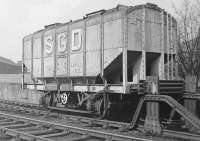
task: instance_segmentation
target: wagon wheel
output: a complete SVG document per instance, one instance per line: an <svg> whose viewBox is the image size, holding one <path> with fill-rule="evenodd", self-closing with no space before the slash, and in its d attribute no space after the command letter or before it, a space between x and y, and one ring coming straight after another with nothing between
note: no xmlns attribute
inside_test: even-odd
<svg viewBox="0 0 200 141"><path fill-rule="evenodd" d="M67 104L68 100L68 95L65 93L64 92L61 96L61 102L63 105Z"/></svg>

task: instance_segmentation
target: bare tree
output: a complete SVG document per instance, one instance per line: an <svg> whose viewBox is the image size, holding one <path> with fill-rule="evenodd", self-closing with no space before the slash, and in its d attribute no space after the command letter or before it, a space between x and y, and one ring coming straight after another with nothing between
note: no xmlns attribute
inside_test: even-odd
<svg viewBox="0 0 200 141"><path fill-rule="evenodd" d="M178 42L177 40L178 45L178 49L177 54L178 52L177 60L179 64L179 68L181 73L182 73L182 76L189 76L187 75L196 76L197 80L196 84L198 85L198 81L200 77L200 0L183 0L182 3L181 7L179 9L174 6L176 17L178 24Z"/></svg>

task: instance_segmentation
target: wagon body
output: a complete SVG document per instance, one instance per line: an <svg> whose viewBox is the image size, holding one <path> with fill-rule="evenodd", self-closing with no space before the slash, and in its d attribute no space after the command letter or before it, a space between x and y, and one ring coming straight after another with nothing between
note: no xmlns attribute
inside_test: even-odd
<svg viewBox="0 0 200 141"><path fill-rule="evenodd" d="M175 68L173 63L170 68L170 62L174 63L176 51L176 20L162 9L152 4L144 4L146 5L133 6L135 7L119 5L115 8L108 10L102 10L88 14L82 19L62 24L56 24L50 25L39 31L27 36L23 40L23 62L26 68L27 72L31 73L33 79L36 83L40 80L45 81L45 84L59 81L60 85L62 83L73 83L84 84L82 83L93 84L101 83L105 79L110 84L123 84L124 88L129 83L137 84L141 80L145 80L147 76L157 76L161 79L173 79L175 76L174 72ZM100 82L97 81L101 78Z"/></svg>

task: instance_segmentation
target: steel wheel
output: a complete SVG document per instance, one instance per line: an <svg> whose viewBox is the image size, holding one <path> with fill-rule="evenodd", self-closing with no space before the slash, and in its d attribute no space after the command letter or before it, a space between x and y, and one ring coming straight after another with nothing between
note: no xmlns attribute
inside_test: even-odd
<svg viewBox="0 0 200 141"><path fill-rule="evenodd" d="M67 104L68 100L68 95L65 93L64 92L61 96L61 101L63 105Z"/></svg>

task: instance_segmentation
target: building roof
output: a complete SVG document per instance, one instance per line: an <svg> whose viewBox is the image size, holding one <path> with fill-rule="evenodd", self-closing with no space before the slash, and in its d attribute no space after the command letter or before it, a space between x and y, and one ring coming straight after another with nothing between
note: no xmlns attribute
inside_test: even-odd
<svg viewBox="0 0 200 141"><path fill-rule="evenodd" d="M5 63L7 64L16 66L17 64L10 59L0 56L0 62Z"/></svg>

